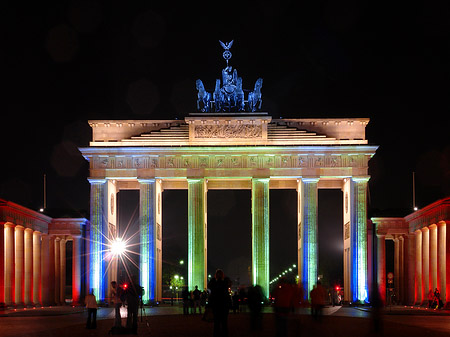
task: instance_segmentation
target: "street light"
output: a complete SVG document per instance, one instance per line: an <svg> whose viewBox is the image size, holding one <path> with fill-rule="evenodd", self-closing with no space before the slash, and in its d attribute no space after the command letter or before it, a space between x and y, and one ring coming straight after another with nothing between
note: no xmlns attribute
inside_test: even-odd
<svg viewBox="0 0 450 337"><path fill-rule="evenodd" d="M126 243L120 238L116 238L111 244L110 249L111 253L115 256L120 256L125 253L126 249Z"/></svg>

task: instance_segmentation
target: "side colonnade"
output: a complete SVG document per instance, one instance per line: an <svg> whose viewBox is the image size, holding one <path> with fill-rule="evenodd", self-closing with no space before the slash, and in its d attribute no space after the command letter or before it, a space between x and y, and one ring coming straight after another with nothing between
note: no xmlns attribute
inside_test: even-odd
<svg viewBox="0 0 450 337"><path fill-rule="evenodd" d="M83 268L83 242L82 238L83 230L87 223L87 219L54 219L11 202L0 199L0 299L1 306L17 306L15 307L61 305L66 303L66 294L67 242L72 240L72 281L72 301L74 305L80 304L82 300Z"/></svg>
<svg viewBox="0 0 450 337"><path fill-rule="evenodd" d="M446 283L450 278L450 236L447 232L447 227L450 222L450 198L444 198L403 218L371 218L376 225L377 245L377 280L380 294L385 302L391 300L387 294L386 255L385 240L394 240L394 256L393 303L412 305L427 305L429 292L435 293L436 288L440 293L441 300L447 308L450 304L450 283Z"/></svg>

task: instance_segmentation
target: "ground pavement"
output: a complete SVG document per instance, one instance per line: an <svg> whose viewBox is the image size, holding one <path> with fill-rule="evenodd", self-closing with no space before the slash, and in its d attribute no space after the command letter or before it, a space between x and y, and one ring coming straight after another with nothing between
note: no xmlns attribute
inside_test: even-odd
<svg viewBox="0 0 450 337"><path fill-rule="evenodd" d="M311 318L307 309L303 309L289 317L288 322L289 336L325 336L330 337L337 336L406 336L410 337L419 336L450 336L450 313L446 311L430 311L413 307L398 307L385 308L382 323L382 333L376 334L374 331L370 308L330 307L324 309L324 316L319 324ZM38 309L19 309L0 312L0 336L65 336L107 336L109 330L113 324L114 313L112 308L99 308L97 330L85 330L86 314L84 308L67 306ZM197 337L212 336L213 324L202 321L200 315L191 315L183 316L181 307L162 306L155 308L146 308L145 313L139 323L138 334L142 336L187 336L193 336ZM250 330L248 313L229 314L229 337L252 336L271 337L275 336L275 318L270 308L266 308L263 321L263 330L255 332ZM126 318L126 311L123 307L122 316Z"/></svg>

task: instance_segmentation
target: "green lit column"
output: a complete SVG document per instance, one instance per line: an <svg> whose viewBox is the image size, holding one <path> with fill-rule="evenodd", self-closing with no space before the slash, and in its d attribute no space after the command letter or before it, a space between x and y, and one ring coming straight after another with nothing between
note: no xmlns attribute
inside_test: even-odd
<svg viewBox="0 0 450 337"><path fill-rule="evenodd" d="M252 271L253 285L257 284L262 287L264 295L268 298L269 296L269 182L270 178L253 178L252 181Z"/></svg>
<svg viewBox="0 0 450 337"><path fill-rule="evenodd" d="M140 284L144 289L145 292L143 298L144 303L152 302L156 300L156 287L157 273L155 253L156 251L156 224L155 220L156 210L156 199L155 195L156 187L156 183L155 179L139 179L140 195L140 280Z"/></svg>
<svg viewBox="0 0 450 337"><path fill-rule="evenodd" d="M103 301L107 297L106 290L108 286L105 280L104 273L106 269L104 255L105 250L104 247L105 236L107 235L107 223L106 219L107 209L107 202L105 202L105 179L88 179L91 185L90 194L90 235L89 239L90 243L90 254L89 258L90 270L90 288L93 289L95 295L98 301Z"/></svg>
<svg viewBox="0 0 450 337"><path fill-rule="evenodd" d="M317 218L318 198L317 187L319 178L303 178L299 183L300 185L298 189L299 193L299 204L301 219L299 227L299 235L301 243L300 254L302 259L301 268L301 278L305 291L305 297L309 298L309 294L313 287L317 283L318 269L318 222Z"/></svg>
<svg viewBox="0 0 450 337"><path fill-rule="evenodd" d="M350 207L351 215L350 221L351 237L351 251L352 267L351 286L353 303L357 301L362 302L367 301L368 297L367 263L367 183L370 177L352 177L350 189L351 199Z"/></svg>
<svg viewBox="0 0 450 337"><path fill-rule="evenodd" d="M197 284L199 289L205 289L207 285L206 277L207 275L206 267L207 247L207 240L206 223L207 219L206 212L206 186L205 179L201 178L202 179L187 179L188 183L188 284L189 290L193 290Z"/></svg>

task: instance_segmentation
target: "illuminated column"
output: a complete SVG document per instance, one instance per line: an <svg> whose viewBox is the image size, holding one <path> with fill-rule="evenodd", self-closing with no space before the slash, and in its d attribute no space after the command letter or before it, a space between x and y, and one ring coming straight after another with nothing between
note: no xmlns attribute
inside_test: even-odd
<svg viewBox="0 0 450 337"><path fill-rule="evenodd" d="M38 231L34 231L33 234L33 295L32 302L36 305L40 303L41 294L40 290L41 284L41 233Z"/></svg>
<svg viewBox="0 0 450 337"><path fill-rule="evenodd" d="M41 244L41 299L41 305L47 305L50 303L49 292L49 285L50 263L50 259L49 250L50 252L49 243L49 237L47 234L43 234Z"/></svg>
<svg viewBox="0 0 450 337"><path fill-rule="evenodd" d="M51 236L49 236L48 254L49 260L48 258L49 264L49 269L47 278L48 282L48 298L49 300L47 304L52 305L56 304L57 300L55 297L55 274L56 270L55 263L55 247L56 241L55 237Z"/></svg>
<svg viewBox="0 0 450 337"><path fill-rule="evenodd" d="M404 279L405 279L404 275L405 271L405 265L404 261L405 255L405 249L404 251L405 245L405 241L403 236L400 236L399 239L399 291L399 298L401 302L401 303L405 303L405 283Z"/></svg>
<svg viewBox="0 0 450 337"><path fill-rule="evenodd" d="M416 263L415 284L415 303L420 305L422 302L422 232L420 229L415 231L416 243Z"/></svg>
<svg viewBox="0 0 450 337"><path fill-rule="evenodd" d="M65 298L66 278L66 240L63 238L61 238L60 243L60 292L59 301L63 306L65 303Z"/></svg>
<svg viewBox="0 0 450 337"><path fill-rule="evenodd" d="M264 294L267 299L269 296L269 182L270 178L253 178L252 181L252 279L253 285L257 285L261 286Z"/></svg>
<svg viewBox="0 0 450 337"><path fill-rule="evenodd" d="M318 198L317 185L320 178L303 178L300 183L301 185L300 205L302 218L301 223L301 244L302 266L302 280L305 291L305 297L308 298L313 286L317 283L318 269L318 229L317 214Z"/></svg>
<svg viewBox="0 0 450 337"><path fill-rule="evenodd" d="M385 254L385 235L377 234L377 280L379 293L384 304L386 300L386 267L385 263L386 259Z"/></svg>
<svg viewBox="0 0 450 337"><path fill-rule="evenodd" d="M438 285L441 295L442 302L446 302L447 296L449 293L446 288L446 221L441 221L437 223L438 237Z"/></svg>
<svg viewBox="0 0 450 337"><path fill-rule="evenodd" d="M24 231L24 305L31 305L32 303L33 269L33 230L30 228L26 228Z"/></svg>
<svg viewBox="0 0 450 337"><path fill-rule="evenodd" d="M155 179L143 179L139 181L138 179L140 188L140 284L144 287L145 293L143 300L145 303L156 300L156 283L157 279L156 256L156 235L157 225L155 220L156 212L156 199L155 195L156 191L156 183Z"/></svg>
<svg viewBox="0 0 450 337"><path fill-rule="evenodd" d="M5 248L5 237L4 224L0 222L0 307L4 307L5 306L4 293L5 295L4 280L4 276Z"/></svg>
<svg viewBox="0 0 450 337"><path fill-rule="evenodd" d="M61 304L60 299L61 276L61 266L60 262L61 256L61 249L60 251L61 246L60 243L61 239L57 236L54 241L54 295L54 299L56 303L57 304Z"/></svg>
<svg viewBox="0 0 450 337"><path fill-rule="evenodd" d="M405 255L406 267L407 271L405 275L405 279L404 284L407 284L406 288L407 290L407 300L406 304L413 305L415 301L415 267L416 269L415 260L415 246L416 248L415 239L415 235L412 233L410 233L405 236Z"/></svg>
<svg viewBox="0 0 450 337"><path fill-rule="evenodd" d="M428 227L421 228L422 232L422 287L423 285L422 292L422 301L424 304L427 300L427 296L430 289L429 286L429 231Z"/></svg>
<svg viewBox="0 0 450 337"><path fill-rule="evenodd" d="M24 227L17 225L15 228L15 254L14 258L15 266L15 284L14 288L15 296L15 305L22 305L24 301L23 300L23 295L24 273Z"/></svg>
<svg viewBox="0 0 450 337"><path fill-rule="evenodd" d="M13 283L14 279L14 229L15 225L9 222L4 224L5 251L4 254L4 287L5 291L4 296L5 305L9 305L13 304L14 298L13 299L14 293L13 294L14 287Z"/></svg>
<svg viewBox="0 0 450 337"><path fill-rule="evenodd" d="M94 291L97 301L104 300L107 287L105 284L108 280L103 277L104 270L103 257L103 246L104 240L103 236L108 232L104 230L107 225L105 218L107 203L105 203L104 193L106 180L104 179L89 179L91 187L90 194L90 259L89 263L90 269L90 288Z"/></svg>
<svg viewBox="0 0 450 337"><path fill-rule="evenodd" d="M73 305L77 305L81 304L81 297L80 299L81 293L81 236L73 236L72 255L72 295Z"/></svg>
<svg viewBox="0 0 450 337"><path fill-rule="evenodd" d="M438 272L437 270L438 260L437 256L438 252L437 231L437 227L436 224L433 224L429 226L430 246L430 276L429 280L430 284L430 288L434 291L438 286L437 281L437 276Z"/></svg>
<svg viewBox="0 0 450 337"><path fill-rule="evenodd" d="M395 237L393 241L394 241L394 292L396 301L399 301L400 297L399 295L400 293L399 288L400 290L400 246L398 237Z"/></svg>
<svg viewBox="0 0 450 337"><path fill-rule="evenodd" d="M207 255L207 225L206 227L207 219L206 213L207 207L206 194L207 192L205 179L187 179L188 183L188 282L189 290L192 290L197 284L199 289L205 289L207 285L206 276L207 278L207 267L206 263Z"/></svg>
<svg viewBox="0 0 450 337"><path fill-rule="evenodd" d="M351 215L350 224L352 271L351 282L352 300L362 302L366 301L368 296L367 265L367 183L370 177L352 177L350 188L350 209Z"/></svg>

